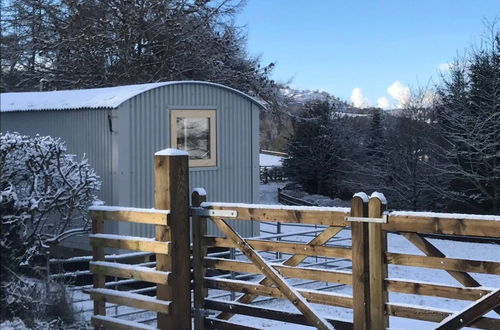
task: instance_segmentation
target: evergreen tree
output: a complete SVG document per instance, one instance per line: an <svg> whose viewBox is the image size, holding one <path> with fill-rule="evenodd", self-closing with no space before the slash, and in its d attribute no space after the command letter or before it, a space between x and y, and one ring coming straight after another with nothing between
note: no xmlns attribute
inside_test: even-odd
<svg viewBox="0 0 500 330"><path fill-rule="evenodd" d="M491 34L479 49L471 49L463 61L457 61L451 69L449 76L445 78L439 89L440 101L436 109L437 125L441 139L436 155L440 157L440 169L442 174L448 178L448 185L442 188L442 193L452 200L450 208L468 212L494 213L500 214L500 33L496 27L492 25Z"/></svg>
<svg viewBox="0 0 500 330"><path fill-rule="evenodd" d="M300 116L295 117L292 122L294 134L289 140L287 152L288 157L284 162L284 170L287 176L296 182L300 183L305 191L314 194L320 194L330 196L335 196L338 192L338 167L341 150L335 138L335 125L339 118L335 116L333 107L326 101L314 101L306 103Z"/></svg>

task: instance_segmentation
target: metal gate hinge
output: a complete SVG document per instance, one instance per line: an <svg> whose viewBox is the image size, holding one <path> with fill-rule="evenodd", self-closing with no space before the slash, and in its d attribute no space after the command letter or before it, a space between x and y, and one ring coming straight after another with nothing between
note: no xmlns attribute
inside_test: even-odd
<svg viewBox="0 0 500 330"><path fill-rule="evenodd" d="M196 207L194 207L190 209L190 215L192 216L213 217L220 217L233 218L237 217L237 211L233 210L221 210L207 209Z"/></svg>
<svg viewBox="0 0 500 330"><path fill-rule="evenodd" d="M388 221L388 215L384 215L380 218L376 218L362 217L345 217L344 220L348 222L360 222L379 223L387 223Z"/></svg>

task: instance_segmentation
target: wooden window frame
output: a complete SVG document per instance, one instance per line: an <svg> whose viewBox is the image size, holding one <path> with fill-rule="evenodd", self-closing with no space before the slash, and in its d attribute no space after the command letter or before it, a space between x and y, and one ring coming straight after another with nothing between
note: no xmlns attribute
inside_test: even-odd
<svg viewBox="0 0 500 330"><path fill-rule="evenodd" d="M189 109L184 110L170 110L171 148L177 148L177 118L181 117L184 118L209 118L210 124L210 153L211 157L208 159L189 159L189 167L213 167L217 166L217 133L216 110L212 109L201 110Z"/></svg>

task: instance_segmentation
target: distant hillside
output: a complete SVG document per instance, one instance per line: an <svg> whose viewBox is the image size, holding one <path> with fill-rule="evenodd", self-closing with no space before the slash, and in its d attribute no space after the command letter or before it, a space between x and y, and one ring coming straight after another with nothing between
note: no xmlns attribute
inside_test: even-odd
<svg viewBox="0 0 500 330"><path fill-rule="evenodd" d="M346 102L324 91L315 90L301 90L293 89L288 87L280 89L281 93L291 101L290 106L298 105L302 105L310 101L316 100L327 101L334 105L336 109L340 112L358 113L360 110L352 106Z"/></svg>
<svg viewBox="0 0 500 330"><path fill-rule="evenodd" d="M262 149L277 151L286 151L287 138L292 134L291 116L297 115L303 105L310 101L318 100L327 101L334 105L338 112L349 114L360 114L364 113L362 109L356 108L334 96L324 91L299 90L286 87L279 90L287 101L288 105L277 115L274 113L262 112L260 118L260 145Z"/></svg>

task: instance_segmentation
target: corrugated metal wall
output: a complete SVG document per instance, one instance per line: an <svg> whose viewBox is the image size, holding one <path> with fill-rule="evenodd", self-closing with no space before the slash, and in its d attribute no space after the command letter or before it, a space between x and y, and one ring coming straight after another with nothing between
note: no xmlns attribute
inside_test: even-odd
<svg viewBox="0 0 500 330"><path fill-rule="evenodd" d="M119 180L119 204L140 207L152 207L154 203L153 170L153 156L156 151L170 147L170 119L169 110L206 109L215 109L217 118L217 167L195 168L190 170L190 187L204 187L208 192L208 201L257 203L255 192L258 186L258 119L256 126L255 121L258 116L258 107L250 100L226 89L214 86L199 84L180 84L157 88L134 97L119 108L119 157L122 174ZM127 224L120 225L120 232L150 237L153 233L152 228L145 225L133 226L133 228ZM236 230L246 236L256 234L257 227L249 221L239 221L234 224ZM210 234L216 233L212 225L209 229ZM125 114L129 115L129 120Z"/></svg>
<svg viewBox="0 0 500 330"><path fill-rule="evenodd" d="M0 114L0 131L4 133L8 131L29 135L48 135L62 138L66 143L68 152L76 155L80 158L85 154L90 163L102 180L102 184L99 198L105 201L109 204L113 204L112 191L113 184L111 175L112 169L112 141L113 137L108 124L108 115L115 115L117 110L94 109L96 110L40 111L10 112L4 112ZM88 246L87 239L76 240L72 239L64 244L73 247Z"/></svg>
<svg viewBox="0 0 500 330"><path fill-rule="evenodd" d="M190 188L203 187L208 191L208 201L258 203L259 166L258 162L259 142L259 106L249 99L227 89L211 85L194 83L164 86L148 91L133 98L114 110L97 109L93 110L78 110L5 112L0 115L0 131L17 131L24 134L37 134L59 136L66 141L69 152L79 155L86 154L91 164L102 179L102 189L99 196L106 204L149 208L154 206L153 156L156 151L170 147L170 119L169 110L206 109L215 109L217 118L217 167L190 169ZM150 236L154 234L152 227L145 225L131 225L119 222L108 229L124 234ZM258 234L258 224L247 221L234 221L234 228L244 236L251 236ZM72 240L71 247L89 247L81 241ZM112 119L112 133L108 124L108 114ZM213 226L209 226L209 234L217 233Z"/></svg>

